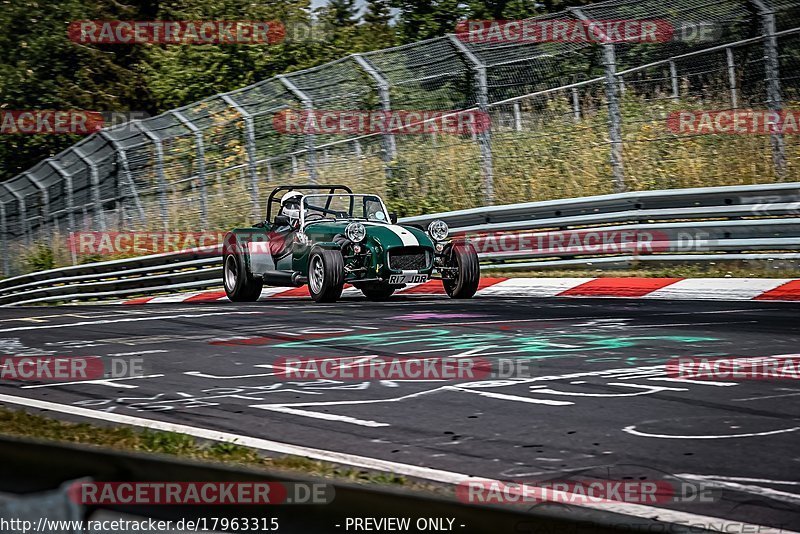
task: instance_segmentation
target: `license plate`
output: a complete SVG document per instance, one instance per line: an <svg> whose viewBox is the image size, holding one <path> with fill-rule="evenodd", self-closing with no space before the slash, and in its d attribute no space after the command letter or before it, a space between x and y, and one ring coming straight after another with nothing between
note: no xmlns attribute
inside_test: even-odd
<svg viewBox="0 0 800 534"><path fill-rule="evenodd" d="M389 284L396 285L394 284L415 283L422 283L428 281L429 276L425 274L394 274L389 276Z"/></svg>

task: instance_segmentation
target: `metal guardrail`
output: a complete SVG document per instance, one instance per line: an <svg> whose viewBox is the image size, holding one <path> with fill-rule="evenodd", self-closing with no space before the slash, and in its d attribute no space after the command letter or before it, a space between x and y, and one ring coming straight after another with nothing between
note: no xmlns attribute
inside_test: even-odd
<svg viewBox="0 0 800 534"><path fill-rule="evenodd" d="M728 260L800 260L800 238L800 182L778 184L637 192L469 209L401 219L400 223L424 226L434 219L442 219L450 225L453 235L466 235L479 244L488 236L499 239L510 236L520 243L531 243L536 236L593 232L608 235L620 232L649 236L651 251L631 250L623 247L594 253L589 249L525 247L508 250L477 246L483 269L541 269L557 267L586 267L595 268L627 266L636 262L708 262ZM73 266L24 275L0 281L0 304L25 304L131 296L192 289L219 288L221 283L220 247L206 247L200 249Z"/></svg>
<svg viewBox="0 0 800 534"><path fill-rule="evenodd" d="M108 449L19 438L1 437L0 452L5 461L0 480L0 492L20 495L10 501L0 499L0 519L19 519L24 512L29 518L38 517L91 520L120 518L137 519L147 518L175 521L205 517L248 518L278 518L281 532L300 533L341 533L343 520L348 517L409 517L413 523L420 518L454 518L460 532L569 532L574 534L632 532L711 532L701 527L666 523L653 519L621 515L605 511L561 505L545 506L465 504L446 494L334 481L278 471L215 463L204 463L161 455L125 452ZM292 504L261 506L243 505L195 506L177 505L109 505L87 507L70 501L66 491L69 482L74 480L106 482L235 482L297 484L326 484L326 494L334 497L328 504Z"/></svg>

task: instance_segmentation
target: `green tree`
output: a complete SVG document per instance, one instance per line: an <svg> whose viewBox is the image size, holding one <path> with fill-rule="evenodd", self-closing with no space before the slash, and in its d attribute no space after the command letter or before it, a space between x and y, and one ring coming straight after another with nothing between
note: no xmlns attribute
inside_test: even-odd
<svg viewBox="0 0 800 534"><path fill-rule="evenodd" d="M454 32L458 21L467 17L469 11L465 5L458 0L390 0L392 7L399 9L398 22L398 29L402 42L407 43L435 37Z"/></svg>
<svg viewBox="0 0 800 534"><path fill-rule="evenodd" d="M144 4L136 7L79 0L21 0L5 3L0 13L0 67L4 75L0 78L0 106L6 110L32 110L43 109L110 111L153 111L153 104L139 68L143 49L123 46L93 46L78 44L69 40L67 31L70 21L93 19L136 19L148 16L151 6ZM13 176L78 141L81 137L73 135L31 135L11 134L0 136L0 180Z"/></svg>

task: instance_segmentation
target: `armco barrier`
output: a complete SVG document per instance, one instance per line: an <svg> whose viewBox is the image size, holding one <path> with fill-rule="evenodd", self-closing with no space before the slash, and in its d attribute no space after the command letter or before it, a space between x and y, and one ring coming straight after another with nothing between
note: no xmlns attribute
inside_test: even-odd
<svg viewBox="0 0 800 534"><path fill-rule="evenodd" d="M203 517L251 518L256 517L279 518L280 532L339 533L345 531L343 523L346 517L404 517L414 522L419 518L453 518L453 531L468 533L504 533L527 532L577 534L627 532L711 532L696 526L677 525L650 519L579 507L551 506L474 505L460 502L444 487L442 494L334 481L288 473L221 464L190 461L167 456L124 452L100 448L0 436L0 456L5 460L0 478L0 492L20 495L0 502L0 519L18 519L21 509L28 508L28 520L33 514L50 519L135 519L148 518L173 521ZM136 506L107 505L97 508L71 504L64 490L66 483L78 479L101 481L152 482L262 482L327 484L333 486L334 499L329 504L268 506L237 505L207 506L140 505Z"/></svg>
<svg viewBox="0 0 800 534"><path fill-rule="evenodd" d="M505 250L500 247L484 250L478 247L483 269L541 269L557 267L590 268L628 266L634 263L711 262L726 260L800 260L800 218L800 182L778 184L636 192L581 198L487 207L406 218L399 222L425 227L433 219L442 219L450 225L452 234L480 239L487 234L518 232L511 235L562 232L636 232L658 237L651 252L620 250L595 253L589 250L520 248ZM111 298L221 286L220 257L208 257L210 248L162 254L61 268L0 280L0 305Z"/></svg>

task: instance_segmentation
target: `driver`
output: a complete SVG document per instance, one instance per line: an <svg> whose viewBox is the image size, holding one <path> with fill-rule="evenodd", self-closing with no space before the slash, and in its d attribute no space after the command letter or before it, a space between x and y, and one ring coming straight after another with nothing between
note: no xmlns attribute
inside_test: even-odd
<svg viewBox="0 0 800 534"><path fill-rule="evenodd" d="M296 229L300 222L300 203L302 196L301 192L291 191L283 195L281 199L281 209L279 214L288 217L291 229Z"/></svg>
<svg viewBox="0 0 800 534"><path fill-rule="evenodd" d="M286 217L288 224L278 224L273 221L273 227L269 234L269 248L275 262L282 257L291 252L289 245L292 241L294 233L298 230L300 223L300 205L302 194L296 191L290 191L283 195L281 199L281 208L278 215Z"/></svg>

